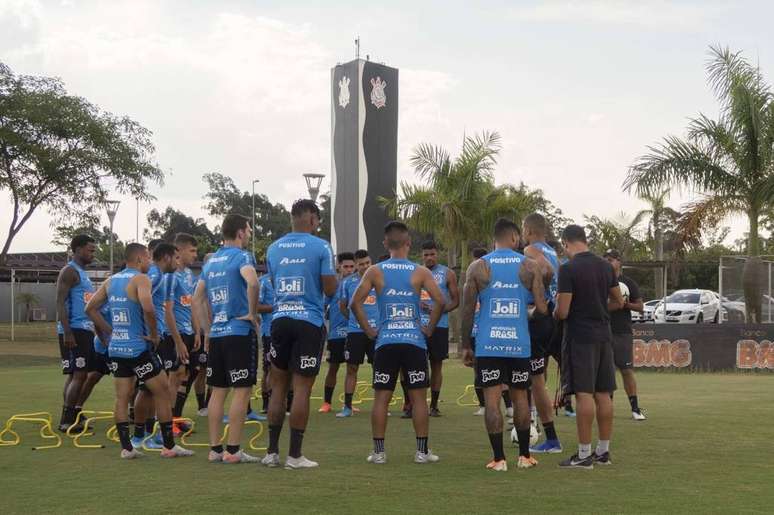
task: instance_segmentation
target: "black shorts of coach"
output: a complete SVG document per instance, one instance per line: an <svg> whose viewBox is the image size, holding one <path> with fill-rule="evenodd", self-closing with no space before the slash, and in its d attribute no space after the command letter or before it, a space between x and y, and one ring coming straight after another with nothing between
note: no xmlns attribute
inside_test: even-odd
<svg viewBox="0 0 774 515"><path fill-rule="evenodd" d="M398 379L401 373L405 380L405 385L408 390L429 387L429 383L427 359L427 353L425 349L411 344L385 344L376 349L374 354L372 386L376 390L387 390L394 391Z"/></svg>
<svg viewBox="0 0 774 515"><path fill-rule="evenodd" d="M180 366L180 362L174 341L171 335L165 334L161 340L157 348L157 352L161 360L164 370L168 372L173 372L178 370Z"/></svg>
<svg viewBox="0 0 774 515"><path fill-rule="evenodd" d="M104 354L100 353L95 350L93 353L91 366L89 372L94 372L98 373L102 375L109 375L111 372L110 365L110 361L106 353Z"/></svg>
<svg viewBox="0 0 774 515"><path fill-rule="evenodd" d="M316 376L320 370L326 334L325 326L317 326L311 323L286 317L283 317L272 321L271 347L270 356L272 365L279 369L310 377Z"/></svg>
<svg viewBox="0 0 774 515"><path fill-rule="evenodd" d="M346 355L345 351L346 345L346 338L337 338L333 339L329 339L327 345L328 352L327 363L340 364L346 362Z"/></svg>
<svg viewBox="0 0 774 515"><path fill-rule="evenodd" d="M530 375L542 375L546 370L549 354L549 349L554 331L555 322L552 316L535 313L533 317L529 321L529 331L531 348L530 367Z"/></svg>
<svg viewBox="0 0 774 515"><path fill-rule="evenodd" d="M356 365L362 365L367 356L369 363L373 364L374 360L374 352L375 342L362 332L352 332L347 335L344 356L347 364Z"/></svg>
<svg viewBox="0 0 774 515"><path fill-rule="evenodd" d="M526 390L530 384L530 358L488 357L477 357L475 366L477 383L484 388L494 387L500 385L505 385L513 389L517 389Z"/></svg>
<svg viewBox="0 0 774 515"><path fill-rule="evenodd" d="M257 383L257 340L253 331L247 335L231 335L210 339L207 368L207 384L214 387L225 388L232 388L251 387Z"/></svg>
<svg viewBox="0 0 774 515"><path fill-rule="evenodd" d="M110 358L110 368L112 373L115 378L125 378L136 377L143 387L145 382L162 373L163 369L161 361L159 357L155 352L149 351L145 351L135 358L124 358L114 357Z"/></svg>
<svg viewBox="0 0 774 515"><path fill-rule="evenodd" d="M436 327L430 337L426 339L427 343L427 351L428 359L432 362L438 362L448 359L449 355L449 328Z"/></svg>
<svg viewBox="0 0 774 515"><path fill-rule="evenodd" d="M609 336L600 335L594 338L573 336L566 331L563 344L562 355L561 382L563 394L607 392L612 392L616 390L615 372L612 343Z"/></svg>
<svg viewBox="0 0 774 515"><path fill-rule="evenodd" d="M614 363L617 369L624 370L633 368L633 335L630 333L613 333L612 338L614 361Z"/></svg>
<svg viewBox="0 0 774 515"><path fill-rule="evenodd" d="M63 375L70 375L76 372L86 372L91 371L94 351L93 348L94 334L92 331L84 329L71 329L75 343L75 347L69 349L64 343L64 334L58 334L62 371Z"/></svg>

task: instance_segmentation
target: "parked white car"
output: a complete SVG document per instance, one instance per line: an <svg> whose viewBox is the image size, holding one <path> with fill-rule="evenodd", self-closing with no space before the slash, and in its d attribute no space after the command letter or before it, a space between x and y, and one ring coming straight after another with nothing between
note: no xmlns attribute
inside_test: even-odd
<svg viewBox="0 0 774 515"><path fill-rule="evenodd" d="M717 294L709 290L692 289L690 290L678 290L665 299L666 305L662 302L655 308L654 317L656 323L717 323L720 317L720 301Z"/></svg>
<svg viewBox="0 0 774 515"><path fill-rule="evenodd" d="M633 322L639 322L643 323L648 322L653 322L655 310L658 304L662 302L662 299L652 300L644 303L644 309L643 314L635 311L631 311L631 317Z"/></svg>

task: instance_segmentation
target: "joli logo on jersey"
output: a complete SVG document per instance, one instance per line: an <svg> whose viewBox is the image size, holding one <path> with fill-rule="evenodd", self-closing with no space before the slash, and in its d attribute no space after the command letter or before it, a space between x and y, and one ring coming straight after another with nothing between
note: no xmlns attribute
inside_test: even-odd
<svg viewBox="0 0 774 515"><path fill-rule="evenodd" d="M278 279L278 283L276 291L277 294L292 295L304 295L304 277L282 277Z"/></svg>
<svg viewBox="0 0 774 515"><path fill-rule="evenodd" d="M393 303L387 305L387 312L389 320L410 320L416 318L415 308L413 304L401 303Z"/></svg>
<svg viewBox="0 0 774 515"><path fill-rule="evenodd" d="M228 288L223 287L210 290L210 301L211 305L220 305L228 303Z"/></svg>
<svg viewBox="0 0 774 515"><path fill-rule="evenodd" d="M494 318L516 318L520 316L520 303L519 299L491 299L490 308L490 315Z"/></svg>
<svg viewBox="0 0 774 515"><path fill-rule="evenodd" d="M130 323L129 314L128 310L124 308L116 308L111 310L112 325L127 325Z"/></svg>

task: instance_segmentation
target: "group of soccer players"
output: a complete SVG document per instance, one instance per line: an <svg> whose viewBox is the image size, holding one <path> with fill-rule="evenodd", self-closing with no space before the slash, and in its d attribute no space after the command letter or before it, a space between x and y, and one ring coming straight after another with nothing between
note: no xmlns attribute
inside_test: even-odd
<svg viewBox="0 0 774 515"><path fill-rule="evenodd" d="M175 434L188 429L179 420L190 389L195 388L200 414L208 416L210 462L234 463L259 462L269 467L280 466L279 438L286 416L290 427L290 445L283 465L290 470L319 466L301 453L310 410L311 389L320 370L326 339L329 365L320 412L331 413L339 366L346 362L343 407L336 417L351 417L359 367L367 357L373 368L374 406L371 414L373 446L368 463L386 463L385 432L393 393L399 380L404 390L404 417L412 419L416 435L415 463L434 463L440 458L429 449L429 416L438 416L443 362L449 357L449 313L461 304L455 272L438 263L438 248L431 241L422 246L423 266L408 260L412 242L406 224L393 220L384 229L384 245L389 254L374 265L367 251L338 254L335 264L330 244L314 235L320 225L320 211L312 200L299 200L291 207L292 232L275 241L267 250L267 273L259 279L253 254L244 250L252 235L248 218L229 214L222 223L223 246L207 258L197 281L190 269L197 255L196 240L191 235L178 234L174 242L154 241L150 249L136 242L126 246L125 269L109 277L95 293L85 269L94 256L94 241L81 235L72 240L73 260L61 271L57 290L63 370L67 376L60 430L71 429L94 384L107 372L115 376L115 421L124 459L142 457L142 449L159 449L162 457L191 456L193 452L175 443ZM552 403L545 385L545 370L550 354L563 364L562 390L576 395L579 452L561 463L564 468L610 464L609 444L612 422L612 393L615 388L609 311L639 307L623 300L611 264L589 253L582 228L570 225L562 234L562 242L571 262L560 266L556 251L547 244L548 226L541 214L527 216L522 229L509 220L499 219L494 230L495 249L475 260L467 270L462 303L462 361L475 368L476 386L482 390L486 426L494 456L487 469L506 471L500 398L510 400L519 445L518 468L533 468L537 463L530 453L562 452L553 422ZM245 418L253 415L249 402L263 363L261 384L268 421L269 444L262 460L239 449ZM547 440L530 449L530 397L540 417ZM595 403L601 441L593 454L590 450ZM225 442L221 441L224 420L230 425ZM233 400L225 417L225 399L230 392ZM130 437L130 415L136 427Z"/></svg>

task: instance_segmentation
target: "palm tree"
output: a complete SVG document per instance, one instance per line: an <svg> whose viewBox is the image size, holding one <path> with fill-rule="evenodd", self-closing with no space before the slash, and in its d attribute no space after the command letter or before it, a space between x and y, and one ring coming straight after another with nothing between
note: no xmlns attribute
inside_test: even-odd
<svg viewBox="0 0 774 515"><path fill-rule="evenodd" d="M750 256L759 255L759 224L761 216L771 206L774 199L774 103L770 89L757 68L750 65L739 52L733 53L726 48L711 47L707 69L710 84L720 104L721 112L717 121L701 114L689 123L687 139L667 136L661 144L654 146L631 167L623 186L625 190L635 190L638 195L657 197L664 188L688 188L700 194L700 198L688 206L685 221L695 227L721 220L729 215L740 213L747 216L749 224L747 251Z"/></svg>
<svg viewBox="0 0 774 515"><path fill-rule="evenodd" d="M654 244L653 254L656 261L663 261L664 257L664 233L666 228L667 214L673 218L679 215L666 205L670 192L670 188L664 188L655 192L641 192L640 199L646 201L649 205L647 209L640 210L635 216L635 220L639 221L649 217L648 228L648 235L652 240ZM655 270L655 290L657 298L663 297L663 271L660 267Z"/></svg>

